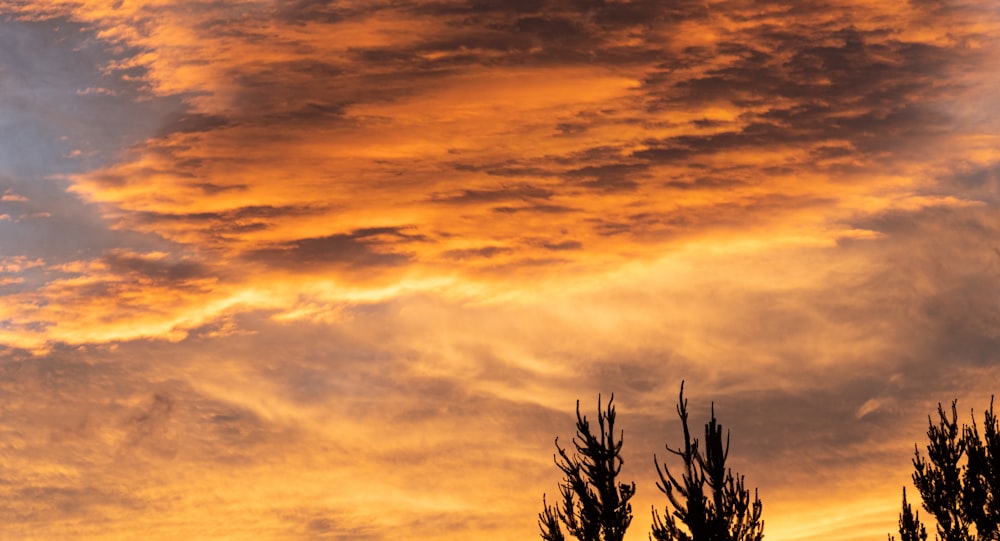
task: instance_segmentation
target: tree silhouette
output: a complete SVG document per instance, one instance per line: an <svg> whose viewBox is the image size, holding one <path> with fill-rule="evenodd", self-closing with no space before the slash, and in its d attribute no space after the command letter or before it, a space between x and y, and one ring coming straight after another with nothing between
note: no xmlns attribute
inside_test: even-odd
<svg viewBox="0 0 1000 541"><path fill-rule="evenodd" d="M565 476L559 487L562 498L561 504L550 506L543 495L543 510L538 516L542 539L546 541L564 541L563 528L580 541L621 541L631 521L632 515L629 501L635 492L635 483L619 483L618 478L623 462L620 455L623 434L616 439L614 430L615 412L613 395L602 412L600 395L598 399L598 436L593 434L588 419L581 415L579 400L576 407L577 435L573 442L576 452L572 457L555 441L557 453L553 459Z"/></svg>
<svg viewBox="0 0 1000 541"><path fill-rule="evenodd" d="M925 528L919 519L919 511L914 513L911 506L907 501L905 488L904 486L902 500L902 510L899 519L899 532L901 537L901 541L926 541L928 535ZM894 537L889 536L890 541L894 541Z"/></svg>
<svg viewBox="0 0 1000 541"><path fill-rule="evenodd" d="M943 541L1000 541L1000 436L991 398L990 409L985 413L982 437L973 414L971 425L958 425L956 400L952 402L950 419L940 402L938 406L938 420L936 424L928 417L928 434L927 458L923 457L915 444L912 479L922 498L924 509L934 517L937 523L937 537ZM901 541L926 540L926 532L918 517L913 515L906 500L904 488L903 508L900 517L900 529Z"/></svg>
<svg viewBox="0 0 1000 541"><path fill-rule="evenodd" d="M653 456L659 479L657 486L667 497L670 503L662 517L654 507L653 514L652 540L661 541L761 541L763 534L762 505L755 492L752 501L748 490L744 488L744 476L734 474L725 465L729 449L729 433L723 444L721 427L716 420L713 402L710 422L705 425L705 451L700 450L698 438L691 438L688 423L687 401L683 395L684 386L682 382L677 410L683 427L684 446L676 449L667 446L667 451L681 458L684 467L679 480Z"/></svg>

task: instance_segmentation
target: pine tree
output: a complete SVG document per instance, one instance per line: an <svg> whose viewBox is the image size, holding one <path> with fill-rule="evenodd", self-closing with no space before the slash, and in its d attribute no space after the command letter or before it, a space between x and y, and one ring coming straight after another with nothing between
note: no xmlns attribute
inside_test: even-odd
<svg viewBox="0 0 1000 541"><path fill-rule="evenodd" d="M974 416L971 426L963 426L963 436L965 440L967 460L963 495L968 521L974 525L980 540L1000 541L1000 431L998 431L998 421L993 409L993 399L991 398L990 409L984 414L983 435L981 439Z"/></svg>
<svg viewBox="0 0 1000 541"><path fill-rule="evenodd" d="M713 403L710 423L705 425L705 451L699 448L699 439L691 437L688 422L687 400L683 397L683 381L676 411L681 419L685 446L675 449L667 446L668 452L681 458L684 468L679 481L654 455L654 461L659 477L658 487L667 497L670 504L662 517L654 508L653 517L652 539L659 541L760 541L763 537L762 505L755 490L753 498L745 487L743 475L735 475L725 465L729 450L729 433L723 443L721 426L716 420Z"/></svg>
<svg viewBox="0 0 1000 541"><path fill-rule="evenodd" d="M904 486L902 500L902 510L899 519L899 525L900 541L927 541L927 533L925 528L919 519L919 511L914 513L911 506L907 501L906 496L906 491ZM888 540L895 541L894 537L890 535Z"/></svg>
<svg viewBox="0 0 1000 541"><path fill-rule="evenodd" d="M580 414L579 400L576 407L577 435L572 441L577 452L571 456L559 445L557 437L555 442L557 453L553 459L565 476L559 487L562 498L560 505L550 506L543 495L543 509L538 520L542 539L546 541L565 541L563 529L580 541L621 541L632 519L630 500L635 492L635 483L619 483L618 479L623 463L621 453L623 432L616 440L614 427L615 412L613 394L605 410L601 410L601 399L598 397L598 435L593 434L589 420Z"/></svg>
<svg viewBox="0 0 1000 541"><path fill-rule="evenodd" d="M921 496L924 509L934 517L937 523L937 538L943 541L1000 541L1000 435L991 399L990 408L985 414L982 437L974 416L971 425L958 425L957 402L952 401L950 419L942 405L938 403L938 420L936 424L928 417L928 442L925 459L915 445L913 462L914 468L913 481ZM906 500L904 489L903 508L900 518L901 541L926 540L926 532L918 517L913 515Z"/></svg>
<svg viewBox="0 0 1000 541"><path fill-rule="evenodd" d="M964 435L958 424L956 402L953 402L951 420L946 414L942 406L938 405L939 422L936 426L929 419L929 428L927 434L930 441L927 447L928 458L924 459L915 445L914 469L913 480L923 499L925 509L934 516L938 524L938 533L941 539L948 541L959 541L971 539L962 501L963 489L962 476L964 468L961 463L965 452L966 442Z"/></svg>

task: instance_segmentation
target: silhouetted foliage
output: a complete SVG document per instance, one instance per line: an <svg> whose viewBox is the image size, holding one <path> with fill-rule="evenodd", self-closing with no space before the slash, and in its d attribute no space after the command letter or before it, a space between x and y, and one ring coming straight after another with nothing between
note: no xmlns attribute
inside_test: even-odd
<svg viewBox="0 0 1000 541"><path fill-rule="evenodd" d="M612 396L603 412L598 398L598 435L593 434L588 419L580 414L580 406L577 400L577 436L572 440L577 453L571 456L555 441L557 452L553 459L565 476L559 487L562 499L559 505L549 505L543 495L543 511L538 515L542 539L549 541L564 541L563 528L580 541L621 541L631 521L632 515L629 501L635 492L635 483L619 483L618 478L623 462L620 455L623 434L616 439L614 430L615 412Z"/></svg>
<svg viewBox="0 0 1000 541"><path fill-rule="evenodd" d="M923 457L915 444L913 481L921 496L924 509L934 517L937 523L937 537L943 541L1000 541L1000 435L991 399L990 408L985 414L982 437L973 414L971 425L958 425L956 401L952 402L950 419L941 404L938 405L938 420L936 424L928 417L928 433L927 458ZM901 541L925 540L927 534L918 517L911 514L904 492L903 509L900 518Z"/></svg>
<svg viewBox="0 0 1000 541"><path fill-rule="evenodd" d="M911 506L907 501L905 488L904 486L902 500L902 510L899 519L899 532L901 537L901 541L926 541L928 535L925 528L919 519L919 511L914 513ZM895 537L889 536L890 541L894 541Z"/></svg>
<svg viewBox="0 0 1000 541"><path fill-rule="evenodd" d="M677 411L682 423L685 446L674 449L667 446L667 451L681 458L684 467L679 481L665 465L661 465L654 455L654 461L660 481L656 485L668 498L670 504L662 518L654 507L652 537L657 541L761 541L763 534L762 505L755 490L753 499L744 487L744 477L735 475L725 465L729 450L729 433L723 444L722 429L715 416L713 403L711 420L705 427L705 450L701 451L699 439L691 437L688 424L687 401L684 397L682 383Z"/></svg>

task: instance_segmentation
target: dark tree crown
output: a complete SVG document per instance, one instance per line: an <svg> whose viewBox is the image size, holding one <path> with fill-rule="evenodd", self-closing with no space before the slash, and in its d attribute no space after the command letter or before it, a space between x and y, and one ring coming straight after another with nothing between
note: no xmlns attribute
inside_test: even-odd
<svg viewBox="0 0 1000 541"><path fill-rule="evenodd" d="M688 422L687 401L684 397L682 382L677 410L683 428L684 446L675 449L667 446L667 451L681 459L683 470L678 478L653 455L659 479L656 487L668 497L669 505L662 516L654 509L651 539L658 541L760 541L763 537L762 505L755 490L752 499L744 484L744 476L735 474L725 465L729 450L729 433L723 442L722 427L716 420L713 403L710 422L705 425L704 452L699 448L699 439L691 437Z"/></svg>
<svg viewBox="0 0 1000 541"><path fill-rule="evenodd" d="M973 412L971 425L958 424L957 401L952 402L949 416L942 405L938 404L938 419L936 423L928 416L928 441L925 458L915 444L913 463L914 469L912 479L922 499L923 507L936 521L936 537L942 541L1000 541L1000 435L991 397L990 407L984 416L982 435ZM906 500L904 489L899 533L902 541L926 541L927 535L925 528Z"/></svg>
<svg viewBox="0 0 1000 541"><path fill-rule="evenodd" d="M565 476L560 485L561 503L550 506L543 495L543 510L538 516L542 539L546 541L564 541L563 529L580 541L622 541L626 530L631 522L632 512L629 501L635 492L635 483L621 483L617 480L623 464L621 454L623 433L616 438L614 424L616 415L612 395L605 410L602 411L600 395L598 399L597 436L593 433L589 420L581 415L579 400L576 407L577 433L573 441L575 452L572 456L556 442L555 463Z"/></svg>

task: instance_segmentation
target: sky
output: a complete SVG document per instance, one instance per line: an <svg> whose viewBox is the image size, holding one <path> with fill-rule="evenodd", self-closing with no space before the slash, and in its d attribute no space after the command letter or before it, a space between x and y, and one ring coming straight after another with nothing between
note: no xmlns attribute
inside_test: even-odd
<svg viewBox="0 0 1000 541"><path fill-rule="evenodd" d="M622 477L637 484L629 541L647 539L652 508L664 509L652 461L681 440L674 408L682 380L696 426L706 422L710 404L731 435L730 464L760 491L767 539L792 541L881 539L896 528L901 489L910 485L911 457L938 402L957 400L964 420L987 407L1000 376L1000 6L988 0L286 0L0 0L0 540L517 540L537 538L542 495L557 492L554 439L572 440L577 402L591 418L613 392L624 440Z"/></svg>

